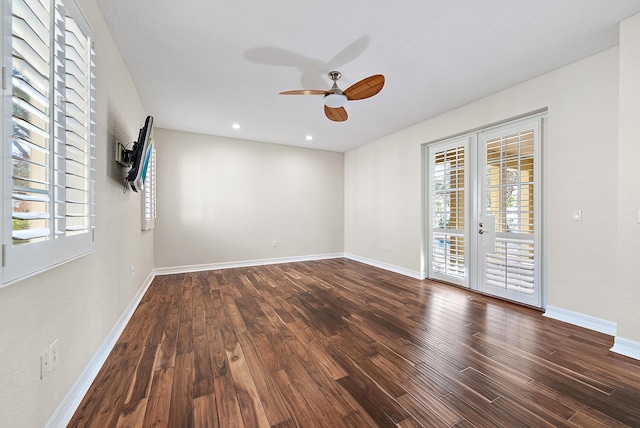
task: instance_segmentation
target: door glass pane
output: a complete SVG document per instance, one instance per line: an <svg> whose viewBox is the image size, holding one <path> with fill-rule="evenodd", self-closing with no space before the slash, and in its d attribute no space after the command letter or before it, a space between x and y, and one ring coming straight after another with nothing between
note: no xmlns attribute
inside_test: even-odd
<svg viewBox="0 0 640 428"><path fill-rule="evenodd" d="M534 199L534 130L525 130L487 140L485 147L486 152L484 210L485 215L495 216L496 236L496 252L487 254L485 268L485 285L529 295L534 293Z"/></svg>
<svg viewBox="0 0 640 428"><path fill-rule="evenodd" d="M485 214L496 216L496 232L534 234L534 132L532 130L490 140L486 143L486 175Z"/></svg>
<svg viewBox="0 0 640 428"><path fill-rule="evenodd" d="M456 146L440 150L436 149L431 158L431 194L432 208L431 217L432 221L431 264L431 271L435 273L459 279L466 279L465 231L465 146Z"/></svg>

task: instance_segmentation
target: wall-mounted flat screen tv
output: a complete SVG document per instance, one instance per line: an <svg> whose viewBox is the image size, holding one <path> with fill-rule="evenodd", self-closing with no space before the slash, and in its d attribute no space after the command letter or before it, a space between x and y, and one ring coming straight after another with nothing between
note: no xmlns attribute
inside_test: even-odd
<svg viewBox="0 0 640 428"><path fill-rule="evenodd" d="M132 149L131 160L131 168L127 174L126 179L132 190L136 192L142 191L144 188L144 180L145 182L147 168L151 153L153 141L152 140L152 136L153 116L147 116L144 126L140 130L138 138Z"/></svg>

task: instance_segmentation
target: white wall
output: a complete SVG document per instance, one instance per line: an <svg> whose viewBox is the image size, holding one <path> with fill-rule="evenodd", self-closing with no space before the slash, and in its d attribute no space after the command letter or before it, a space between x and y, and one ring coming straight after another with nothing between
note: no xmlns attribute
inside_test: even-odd
<svg viewBox="0 0 640 428"><path fill-rule="evenodd" d="M640 223L639 219L640 213L640 14L621 22L620 38L620 103L618 177L618 195L619 205L617 230L618 246L617 257L616 298L618 336L640 343ZM636 353L640 354L640 346Z"/></svg>
<svg viewBox="0 0 640 428"><path fill-rule="evenodd" d="M407 273L419 277L422 269L420 256L422 241L422 200L421 143L425 141L420 131L411 128L347 153L345 157L345 253L389 264L400 268Z"/></svg>
<svg viewBox="0 0 640 428"><path fill-rule="evenodd" d="M95 352L153 268L153 234L140 231L140 196L132 193L122 194L122 183L116 180L123 172L113 166L114 142L116 136L126 142L134 141L146 115L137 91L115 46L94 0L79 0L79 4L94 31L97 68L97 140L97 214L95 252L91 254L0 290L0 427L40 427L44 426L86 366ZM59 341L59 364L47 378L40 380L40 355L56 337ZM137 273L130 278L129 267L134 264Z"/></svg>
<svg viewBox="0 0 640 428"><path fill-rule="evenodd" d="M545 279L548 304L573 311L612 321L616 320L616 296L614 280L617 267L615 225L617 212L618 112L618 49L614 48L553 72L523 83L421 123L347 153L345 159L345 252L418 272L423 271L422 249L424 245L423 208L424 204L422 144L541 109L548 109L547 138L543 146L543 187ZM571 216L572 209L583 209L583 222L572 222ZM385 251L386 245L391 245L392 251ZM637 313L633 318L638 323Z"/></svg>
<svg viewBox="0 0 640 428"><path fill-rule="evenodd" d="M160 129L155 129L154 140L158 148L158 217L156 221L155 242L156 267L176 267L342 253L344 244L344 198L343 183L344 155L339 153ZM274 249L273 242L277 240L278 246Z"/></svg>

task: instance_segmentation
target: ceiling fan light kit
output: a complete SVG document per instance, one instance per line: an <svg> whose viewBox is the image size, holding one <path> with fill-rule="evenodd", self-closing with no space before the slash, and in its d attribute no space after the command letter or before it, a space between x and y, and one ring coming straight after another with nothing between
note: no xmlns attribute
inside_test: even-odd
<svg viewBox="0 0 640 428"><path fill-rule="evenodd" d="M380 92L384 85L385 79L383 75L379 74L368 77L352 85L343 92L337 85L337 80L341 78L341 73L337 71L332 71L327 74L333 82L331 89L327 91L319 90L295 90L280 92L281 95L324 95L324 109L326 117L332 121L341 122L347 120L348 116L344 107L347 101L365 99L373 96Z"/></svg>
<svg viewBox="0 0 640 428"><path fill-rule="evenodd" d="M324 103L327 107L334 108L338 108L342 107L346 104L347 100L347 96L343 94L339 94L331 93L324 96Z"/></svg>

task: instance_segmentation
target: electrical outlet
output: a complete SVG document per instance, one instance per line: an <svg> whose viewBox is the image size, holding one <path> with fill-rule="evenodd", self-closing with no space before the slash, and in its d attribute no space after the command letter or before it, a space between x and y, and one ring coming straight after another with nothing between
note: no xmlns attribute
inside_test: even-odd
<svg viewBox="0 0 640 428"><path fill-rule="evenodd" d="M130 268L130 276L133 277L135 273L135 269L134 265L131 265Z"/></svg>
<svg viewBox="0 0 640 428"><path fill-rule="evenodd" d="M392 246L393 245L390 244L386 245L385 250L387 252L391 252L392 250Z"/></svg>
<svg viewBox="0 0 640 428"><path fill-rule="evenodd" d="M55 339L49 346L49 360L50 358L49 370L52 371L57 366L59 359L59 343L58 339Z"/></svg>
<svg viewBox="0 0 640 428"><path fill-rule="evenodd" d="M275 240L274 239L272 246L273 244L273 248L279 247L278 246L278 242Z"/></svg>
<svg viewBox="0 0 640 428"><path fill-rule="evenodd" d="M40 357L40 363L41 377L39 378L44 379L49 374L50 370L50 357L49 352L47 349Z"/></svg>

